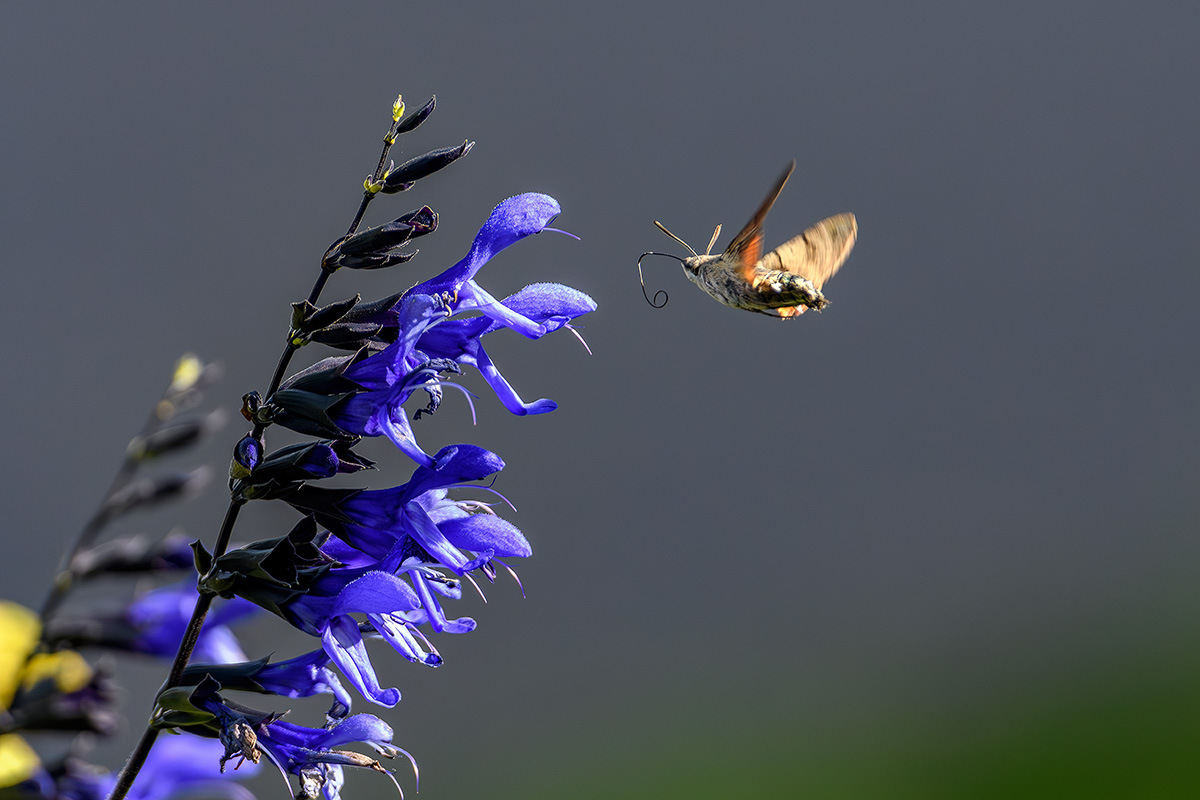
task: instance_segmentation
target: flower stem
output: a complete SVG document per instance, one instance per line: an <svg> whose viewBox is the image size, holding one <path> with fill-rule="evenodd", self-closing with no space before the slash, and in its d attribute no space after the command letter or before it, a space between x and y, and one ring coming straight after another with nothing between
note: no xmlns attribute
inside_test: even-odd
<svg viewBox="0 0 1200 800"><path fill-rule="evenodd" d="M71 547L64 553L57 567L51 587L43 601L40 612L44 632L45 624L56 612L75 585L75 577L72 572L76 559L81 552L92 546L100 533L112 518L109 502L116 493L130 483L140 464L139 459L132 452L127 452L95 511L80 531ZM176 381L172 380L152 408L135 440L149 435L163 423L159 409L164 400L171 396Z"/></svg>
<svg viewBox="0 0 1200 800"><path fill-rule="evenodd" d="M195 647L212 601L212 595L200 594L167 679L160 691L177 686ZM122 770L112 791L107 800L124 800L142 767L157 737L157 730L149 724ZM225 555L243 499L230 500L222 526L213 549L213 560ZM266 395L268 399L278 388L297 348L290 340L279 358ZM356 232L375 193L364 190L364 195L346 236L352 235ZM384 146L371 182L377 183L383 175L388 154L395 138L389 134L384 140ZM309 294L308 301L315 305L332 273L323 267ZM263 430L257 424L254 429L255 436L260 436Z"/></svg>
<svg viewBox="0 0 1200 800"><path fill-rule="evenodd" d="M109 799L114 800L125 797L145 762L159 733L159 729L148 724L143 733L137 745L131 753L119 775Z"/></svg>

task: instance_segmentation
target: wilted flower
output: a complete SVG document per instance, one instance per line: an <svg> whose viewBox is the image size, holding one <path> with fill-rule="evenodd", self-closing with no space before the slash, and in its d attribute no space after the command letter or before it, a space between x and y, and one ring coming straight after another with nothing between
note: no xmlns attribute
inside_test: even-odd
<svg viewBox="0 0 1200 800"><path fill-rule="evenodd" d="M394 777L374 759L359 753L333 748L353 742L362 742L389 759L401 752L411 760L411 754L391 744L393 732L390 726L372 715L360 714L348 717L327 728L311 728L282 721L280 714L259 711L226 701L220 694L221 685L211 677L205 677L195 688L175 687L160 693L152 724L161 729L181 729L200 735L218 738L225 746L221 766L233 759L257 763L264 753L286 775L290 773L300 777L302 797L311 798L322 788L329 800L336 800L341 782L340 766L366 767Z"/></svg>

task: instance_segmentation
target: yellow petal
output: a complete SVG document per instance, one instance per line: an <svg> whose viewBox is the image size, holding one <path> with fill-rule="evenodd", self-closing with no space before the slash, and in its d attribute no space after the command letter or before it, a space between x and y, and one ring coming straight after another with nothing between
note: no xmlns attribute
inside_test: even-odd
<svg viewBox="0 0 1200 800"><path fill-rule="evenodd" d="M0 707L7 707L11 702L20 683L28 657L35 647L40 635L40 623L38 617L32 610L8 601L0 601Z"/></svg>
<svg viewBox="0 0 1200 800"><path fill-rule="evenodd" d="M40 765L40 761L37 755L21 736L14 734L0 736L0 787L10 787L30 778Z"/></svg>
<svg viewBox="0 0 1200 800"><path fill-rule="evenodd" d="M24 688L30 688L43 679L54 679L57 689L64 693L69 693L85 687L93 674L91 666L79 653L71 650L65 650L52 653L39 653L29 659L24 678Z"/></svg>

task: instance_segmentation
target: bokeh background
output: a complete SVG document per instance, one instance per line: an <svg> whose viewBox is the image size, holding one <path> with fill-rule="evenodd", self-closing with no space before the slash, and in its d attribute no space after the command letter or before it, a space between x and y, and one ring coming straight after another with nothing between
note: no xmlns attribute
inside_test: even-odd
<svg viewBox="0 0 1200 800"><path fill-rule="evenodd" d="M0 10L4 377L5 596L36 606L67 538L84 522L179 354L190 350L226 366L212 399L235 415L241 393L264 386L282 343L289 303L306 295L322 252L350 222L398 91L413 109L435 92L439 108L396 157L475 139L470 156L406 194L375 203L372 224L428 202L443 222L411 264L381 273L336 275L326 296L383 296L454 263L494 204L522 190L552 193L565 208L557 224L583 237L539 236L509 249L480 275L498 297L533 281L558 280L591 293L601 310L584 320L592 357L566 332L534 344L512 334L488 348L522 395L557 399L558 412L524 420L506 414L475 375L479 426L456 394L417 433L426 448L467 440L495 449L509 463L499 482L537 554L519 569L529 597L505 580L466 606L480 630L439 644L448 664L434 672L376 654L405 700L386 716L422 765L421 798L478 797L1194 797L1200 784L1200 518L1197 354L1200 7L1193 3L535 3L6 4ZM645 305L633 266L642 250L678 250L650 224L658 218L699 249L720 221L729 241L791 157L800 165L766 225L769 247L833 212L856 212L861 240L828 291L830 309L787 324L719 306L693 288L670 260L648 261L648 284L672 295L662 311ZM210 541L223 512L221 478L191 505L131 519L122 530L163 531L175 523ZM161 673L156 664L128 664L130 735L101 753L120 763ZM289 655L310 644L268 620L249 628L249 650ZM244 514L243 537L280 535L295 516L266 506ZM220 476L241 426L235 421L204 453ZM380 445L366 452L387 462L373 486L405 480L402 458ZM378 775L350 775L349 797L391 796ZM260 797L281 797L275 776L257 782Z"/></svg>

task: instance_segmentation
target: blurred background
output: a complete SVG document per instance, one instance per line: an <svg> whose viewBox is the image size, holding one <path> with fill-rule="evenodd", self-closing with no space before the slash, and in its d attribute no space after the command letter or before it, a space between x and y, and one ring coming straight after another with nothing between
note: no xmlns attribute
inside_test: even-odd
<svg viewBox="0 0 1200 800"><path fill-rule="evenodd" d="M159 533L176 524L210 543L224 511L223 480L243 392L264 388L286 333L289 303L307 294L323 252L351 220L399 92L413 109L436 92L437 111L394 158L474 139L471 155L406 194L376 201L367 220L374 225L427 202L442 218L412 263L377 273L338 273L324 297L389 295L454 263L497 201L530 189L555 195L564 209L556 224L582 237L538 236L503 252L479 276L497 297L535 281L558 280L592 294L600 309L583 320L591 357L565 332L535 343L507 333L488 350L525 399L554 398L555 414L516 419L472 376L479 426L456 393L416 433L427 450L465 440L496 450L509 464L498 480L536 554L519 568L527 598L507 579L459 607L481 623L473 635L438 640L447 664L434 672L373 651L405 700L383 715L422 764L421 798L682 797L1194 797L1200 782L1200 536L1197 334L1198 6L1191 3L663 3L547 4L516 0L500 4L13 4L0 9L3 307L6 439L4 596L36 607L65 544L90 513L179 355L189 350L226 366L212 397L234 420L204 452L219 478L192 504L130 519L121 530ZM671 293L664 310L649 308L638 287L635 260L645 250L680 250L651 226L657 218L698 249L721 222L724 247L793 156L799 167L765 226L769 248L834 212L856 212L861 235L822 312L785 323L720 306L694 288L669 259L646 260L648 287ZM163 668L134 661L125 667L130 733L100 754L120 764ZM312 643L267 619L246 629L250 654L294 655ZM296 517L284 508L250 507L237 531L244 539L281 535ZM371 443L376 488L405 481L409 468L385 441ZM348 797L391 797L388 782L368 773L348 776ZM282 797L277 775L256 781L259 797ZM297 705L293 721L317 724L319 706Z"/></svg>

